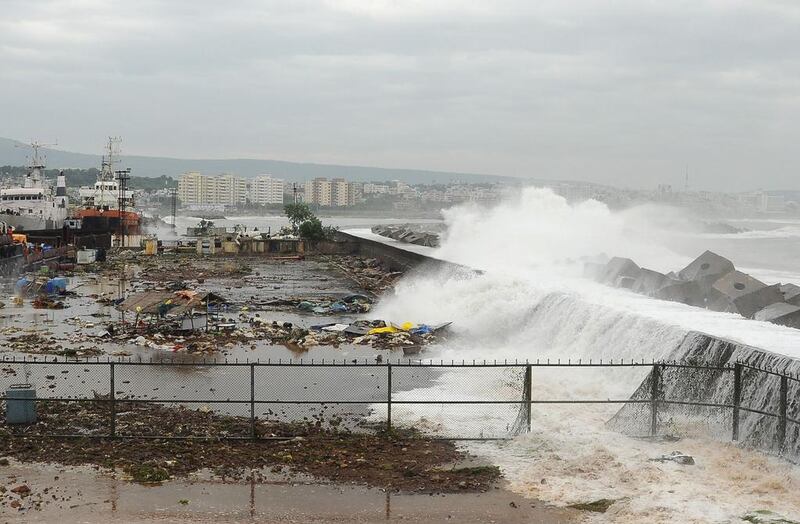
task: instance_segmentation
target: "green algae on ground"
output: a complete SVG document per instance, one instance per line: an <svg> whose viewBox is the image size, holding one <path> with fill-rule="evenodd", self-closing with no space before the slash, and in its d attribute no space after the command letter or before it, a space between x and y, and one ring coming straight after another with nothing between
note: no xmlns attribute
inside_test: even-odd
<svg viewBox="0 0 800 524"><path fill-rule="evenodd" d="M615 501L614 499L599 499L591 502L581 503L577 503L569 505L566 507L583 511L597 512L600 513L605 513L611 505L613 505Z"/></svg>

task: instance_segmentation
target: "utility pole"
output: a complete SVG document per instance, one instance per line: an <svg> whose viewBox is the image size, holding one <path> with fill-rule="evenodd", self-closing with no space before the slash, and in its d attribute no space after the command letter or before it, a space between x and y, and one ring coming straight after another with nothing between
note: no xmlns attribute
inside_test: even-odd
<svg viewBox="0 0 800 524"><path fill-rule="evenodd" d="M293 184L293 198L294 204L297 204L298 202L298 195L297 184L295 181Z"/></svg>
<svg viewBox="0 0 800 524"><path fill-rule="evenodd" d="M121 239L121 247L125 248L125 238L127 231L125 213L127 194L128 182L130 178L131 168L123 169L115 172L117 178L119 194L118 199L119 223L119 228Z"/></svg>
<svg viewBox="0 0 800 524"><path fill-rule="evenodd" d="M685 171L685 192L688 192L689 190L689 168L687 163Z"/></svg>
<svg viewBox="0 0 800 524"><path fill-rule="evenodd" d="M175 230L176 226L176 219L177 197L177 188L171 188L170 192L171 194L171 203L172 225L172 229Z"/></svg>

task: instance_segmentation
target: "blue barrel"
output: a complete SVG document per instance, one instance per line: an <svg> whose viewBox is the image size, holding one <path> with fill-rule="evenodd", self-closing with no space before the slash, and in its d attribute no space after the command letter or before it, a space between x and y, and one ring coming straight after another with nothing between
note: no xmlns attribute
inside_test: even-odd
<svg viewBox="0 0 800 524"><path fill-rule="evenodd" d="M9 387L6 391L6 422L9 424L32 424L36 422L36 410L35 406L36 392L35 388L30 384L16 384Z"/></svg>

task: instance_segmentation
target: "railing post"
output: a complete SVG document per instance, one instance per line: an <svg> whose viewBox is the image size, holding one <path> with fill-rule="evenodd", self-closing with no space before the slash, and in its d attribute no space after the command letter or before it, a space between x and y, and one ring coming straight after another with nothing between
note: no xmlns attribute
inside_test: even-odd
<svg viewBox="0 0 800 524"><path fill-rule="evenodd" d="M650 436L657 436L658 422L658 394L660 382L660 364L654 364L651 375L652 379L651 384L651 413Z"/></svg>
<svg viewBox="0 0 800 524"><path fill-rule="evenodd" d="M110 376L110 403L110 437L112 438L116 437L116 409L115 386L115 364L111 361L109 370Z"/></svg>
<svg viewBox="0 0 800 524"><path fill-rule="evenodd" d="M391 422L392 414L392 366L391 363L387 364L387 432L390 432L392 428L392 420Z"/></svg>
<svg viewBox="0 0 800 524"><path fill-rule="evenodd" d="M532 395L532 368L531 364L527 364L525 370L524 386L523 391L523 396L526 421L527 429L527 433L531 433L531 428L532 422L531 417Z"/></svg>
<svg viewBox="0 0 800 524"><path fill-rule="evenodd" d="M788 377L784 375L781 375L780 380L780 403L778 425L778 430L779 452L784 452L786 441L787 416Z"/></svg>
<svg viewBox="0 0 800 524"><path fill-rule="evenodd" d="M251 362L250 367L250 439L256 439L256 428L255 405L255 364Z"/></svg>
<svg viewBox="0 0 800 524"><path fill-rule="evenodd" d="M732 441L739 441L740 417L741 387L741 378L742 368L741 364L737 362L734 367L733 399L732 430Z"/></svg>

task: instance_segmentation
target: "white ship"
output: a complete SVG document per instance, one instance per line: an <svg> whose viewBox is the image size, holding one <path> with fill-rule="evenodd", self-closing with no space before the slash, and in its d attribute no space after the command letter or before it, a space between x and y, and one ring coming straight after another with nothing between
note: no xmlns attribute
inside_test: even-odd
<svg viewBox="0 0 800 524"><path fill-rule="evenodd" d="M133 209L134 205L133 191L126 190L121 194L118 181L115 175L114 164L118 161L115 157L119 154L118 145L122 139L115 137L109 137L107 154L103 156L100 173L94 186L79 188L80 204L83 209L111 210L120 208L120 199L124 199L123 208Z"/></svg>
<svg viewBox="0 0 800 524"><path fill-rule="evenodd" d="M23 187L8 188L0 190L0 221L4 222L18 231L30 231L63 228L64 222L68 215L68 198L66 194L66 184L65 177L62 172L58 175L56 191L54 195L52 188L45 184L43 171L45 167L44 162L40 156L39 151L42 145L36 141L31 144L33 154Z"/></svg>

